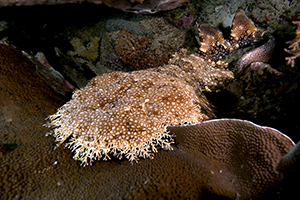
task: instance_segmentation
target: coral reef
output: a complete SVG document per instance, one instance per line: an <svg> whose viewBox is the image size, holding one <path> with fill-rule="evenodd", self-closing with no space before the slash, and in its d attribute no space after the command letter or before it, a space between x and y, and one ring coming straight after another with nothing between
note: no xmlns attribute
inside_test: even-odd
<svg viewBox="0 0 300 200"><path fill-rule="evenodd" d="M285 17L290 17L299 13L299 7L300 9L299 2L296 0L288 1L284 0L276 1L271 1L261 0L255 2L253 9L251 13L256 23L260 25L262 27L266 28L268 32L273 33L276 29L280 28L281 29L282 24L284 24Z"/></svg>
<svg viewBox="0 0 300 200"><path fill-rule="evenodd" d="M294 21L293 23L297 25L298 27L296 31L296 36L294 40L288 42L286 43L291 45L287 48L289 49L285 49L285 51L293 55L294 56L288 57L286 57L287 63L287 64L292 66L293 68L295 65L295 61L299 56L300 58L300 21Z"/></svg>
<svg viewBox="0 0 300 200"><path fill-rule="evenodd" d="M192 15L188 15L190 16L184 15L186 16L183 16L177 20L177 23L180 27L187 28L192 26L194 21L194 16Z"/></svg>
<svg viewBox="0 0 300 200"><path fill-rule="evenodd" d="M233 79L233 73L227 69L227 63L218 60L235 49L248 43L260 38L257 34L256 29L252 21L242 13L237 13L233 23L230 41L224 39L221 32L212 27L200 24L199 33L202 39L200 52L183 57L173 58L173 62L162 67L130 72L112 72L96 77L84 88L75 92L71 100L63 106L54 114L50 116L47 126L54 130L47 135L53 135L59 145L66 141L66 145L75 152L74 159L82 161L83 166L91 164L95 160L102 158L105 160L110 159L110 154L121 159L123 155L131 161L137 161L139 157L147 158L152 157L152 153L157 151L155 146L161 146L169 150L172 138L165 130L167 126L182 123L195 123L214 117L210 104L202 93L204 91L210 91L223 85L227 79Z"/></svg>
<svg viewBox="0 0 300 200"><path fill-rule="evenodd" d="M276 44L273 55L269 61L269 65L261 63L253 67L261 66L257 71L250 71L246 70L240 78L236 77L233 84L229 84L226 91L222 91L218 94L207 95L208 99L212 102L216 109L218 117L229 117L245 119L268 126L276 128L286 133L296 141L300 139L299 131L300 127L299 118L294 116L300 111L298 104L299 100L299 70L294 67L292 68L286 64L285 57L292 57L293 54L290 55L283 51L287 48L286 41L294 40L295 26L291 21L299 21L300 12L299 5L299 1L295 0L289 1L250 1L245 1L191 1L196 7L196 23L206 23L211 24L221 29L230 26L228 22L236 11L242 11L253 20L260 30L270 32L276 40ZM255 45L250 45L242 49L237 50L223 60L229 63L229 68L234 68L238 59L247 52L256 47ZM230 98L230 103L222 103L224 98ZM227 23L219 23L227 19ZM295 59L296 67L299 61ZM266 37L266 41L270 38Z"/></svg>
<svg viewBox="0 0 300 200"><path fill-rule="evenodd" d="M95 61L98 57L98 53L100 37L95 37L95 38L91 38L91 40L89 41L83 41L78 38L73 38L70 42L75 50L74 52L69 52L70 56L75 56L84 57L92 61Z"/></svg>
<svg viewBox="0 0 300 200"><path fill-rule="evenodd" d="M216 1L207 1L198 3L196 0L194 4L203 9L199 9L199 15L198 22L205 23L215 26L228 27L230 26L235 13L241 11L245 12L247 16L251 16L254 22L271 33L279 29L283 31L288 28L288 24L284 20L293 16L299 15L299 2L296 0L288 1L284 0L274 1L258 0L260 1L252 0L245 0L241 1L233 0L218 0ZM221 22L223 24L218 24Z"/></svg>
<svg viewBox="0 0 300 200"><path fill-rule="evenodd" d="M117 35L115 42L114 48L117 53L121 58L122 61L131 69L145 69L155 67L159 67L167 63L171 56L173 54L181 48L183 47L185 32L178 29L174 27L167 22L163 19L159 18L154 18L141 21L140 26L145 34L141 34L137 31L131 32L132 28L123 28L116 32L111 34ZM137 27L135 30L139 30Z"/></svg>
<svg viewBox="0 0 300 200"><path fill-rule="evenodd" d="M0 194L3 199L15 198L26 199L42 198L47 199L77 199L81 196L91 199L153 199L157 198L170 199L234 199L248 199L262 196L286 199L294 197L298 190L282 194L282 187L291 187L295 182L290 181L283 185L281 181L271 176L260 176L264 172L273 175L275 166L279 163L275 161L280 160L280 169L284 172L283 180L288 172L294 175L298 171L297 164L290 162L300 160L291 152L282 158L294 145L286 136L271 128L258 126L250 122L239 120L215 120L187 127L175 127L171 130L177 135L177 145L173 147L173 151L159 151L154 159L141 160L138 164L132 165L125 160L121 161L113 159L109 162L96 162L94 166L81 168L71 159L70 152L60 148L54 150L50 147L53 142L53 137L44 137L45 127L41 126L45 116L53 112L61 101L53 101L53 98L46 98L39 93L49 87L36 81L36 77L31 77L32 73L17 77L19 81L5 82L9 85L21 87L24 80L32 80L27 84L28 92L35 92L38 97L45 100L39 101L41 108L32 113L30 100L14 106L11 100L9 107L0 104L1 135L0 140L0 147L1 187ZM20 52L13 51L9 53L1 51L1 55L6 55L4 66L17 66L12 70L4 76L12 77L25 63L32 65ZM20 97L17 91L10 90L6 95L10 100ZM48 95L56 95L50 90L46 91ZM269 189L270 193L265 194L265 188ZM17 55L12 61L13 54ZM10 143L12 148L8 149ZM8 47L6 51L12 48ZM199 137L205 140L197 139Z"/></svg>
<svg viewBox="0 0 300 200"><path fill-rule="evenodd" d="M230 114L226 114L229 115L235 116L237 115L245 119L253 119L257 118L259 114L265 112L273 106L276 105L276 110L280 110L280 107L274 103L278 97L277 94L279 90L278 87L282 86L279 82L283 74L277 70L270 67L271 65L260 62L255 62L250 65L240 76L239 78L233 81L226 86L226 90L232 95L234 96L235 100L232 101L236 103L230 108Z"/></svg>
<svg viewBox="0 0 300 200"><path fill-rule="evenodd" d="M100 22L93 26L84 26L80 28L73 30L68 30L69 34L69 41L72 46L74 50L68 51L67 54L68 56L82 58L80 59L85 59L91 61L91 63L93 63L97 60L99 56L99 52L101 36L102 35L101 28L103 29L103 22Z"/></svg>
<svg viewBox="0 0 300 200"><path fill-rule="evenodd" d="M167 63L173 53L183 47L185 32L173 26L162 18L158 17L140 16L139 18L135 18L130 21L120 18L115 19L103 20L91 26L87 26L75 29L70 28L67 32L70 43L74 50L67 51L63 51L57 48L57 54L66 61L64 65L67 67L71 63L76 63L84 68L88 68L97 75L113 71L130 71L140 69L144 69L161 66ZM76 70L78 74L83 73L74 66L73 68L66 71ZM77 79L73 75L71 79Z"/></svg>
<svg viewBox="0 0 300 200"><path fill-rule="evenodd" d="M54 112L56 107L62 104L63 100L51 89L35 69L35 66L22 53L11 46L0 44L0 67L1 69L0 82L0 144L1 148L0 152L1 184L0 195L2 199L17 198L22 198L26 190L26 187L34 182L30 177L33 176L33 163L39 160L41 161L47 151L45 151L39 156L39 152L36 148L30 150L30 146L39 146L51 145L50 141L45 142L44 137L42 133L46 130L39 121L52 112ZM38 166L35 170L41 170ZM21 157L19 153L23 153ZM32 157L35 161L31 160Z"/></svg>
<svg viewBox="0 0 300 200"><path fill-rule="evenodd" d="M9 104L11 101L19 103L21 105L28 102L32 102L32 105L38 99L44 99L50 98L55 99L55 96L49 86L46 82L44 77L43 77L37 72L36 68L30 60L20 52L13 47L5 44L0 44L1 55L0 65L1 63L0 87L1 85L1 105ZM9 95L7 95L11 93L16 94L13 99L10 100ZM44 90L40 89L40 85L44 86Z"/></svg>
<svg viewBox="0 0 300 200"><path fill-rule="evenodd" d="M48 85L52 88L58 93L64 95L65 95L73 91L75 91L75 87L71 84L57 71L50 65L42 52L38 52L35 56L33 56L23 51L23 53L26 57L30 59L35 66L39 74L43 76Z"/></svg>
<svg viewBox="0 0 300 200"><path fill-rule="evenodd" d="M137 164L132 165L126 160L121 161L113 158L110 162L97 162L92 166L80 167L72 159L70 152L62 148L52 149L54 138L45 136L46 128L42 126L45 117L54 112L57 107L63 104L63 100L57 96L36 72L35 68L29 60L13 47L0 45L1 88L0 99L0 175L1 183L0 196L4 199L77 199L81 197L91 199L198 199L259 199L292 199L298 194L298 185L294 184L294 180L299 178L299 144L293 147L293 142L284 135L272 128L262 127L247 121L237 120L215 120L186 127L176 127L171 134L177 134L176 145L173 145L173 151L159 151L153 160L148 159L142 160ZM163 68L149 70L156 71ZM176 59L172 62L180 62Z"/></svg>
<svg viewBox="0 0 300 200"><path fill-rule="evenodd" d="M123 19L110 19L106 22L105 26L106 30L110 32L113 31L123 30L124 29L128 31L133 33L134 34L140 35L144 35L147 33L142 29L141 24L139 21L131 21Z"/></svg>
<svg viewBox="0 0 300 200"><path fill-rule="evenodd" d="M193 199L232 198L248 199L263 195L267 186L275 197L282 196L281 190L273 190L277 185L282 186L280 180L269 176L266 178L260 174L266 171L270 174L269 167L278 165L274 161L280 160L280 168L282 172L294 174L296 170L294 160L295 156L292 151L281 159L292 147L293 143L285 136L272 128L261 127L246 121L233 120L209 121L203 124L187 127L177 127L172 129L172 133L177 135L177 145L173 147L173 151L159 151L153 160L148 159L140 161L138 165L132 165L125 160L121 161L113 159L109 162L97 162L94 166L83 168L78 166L72 159L69 152L62 148L52 150L53 138L44 136L46 129L42 125L44 117L53 112L63 102L35 72L32 63L20 52L10 46L0 45L1 49L1 67L1 93L0 116L1 124L0 147L1 187L0 194L3 199L15 198L26 199L42 198L47 199L74 199L84 194L85 198L107 199L111 198L115 199L176 198ZM224 148L227 144L228 157L224 155ZM255 177L256 183L253 187L253 175L260 175ZM264 158L271 158L267 165ZM290 187L293 182L288 182L285 186ZM198 136L206 139L197 141ZM257 159L252 160L254 155L259 155ZM292 197L296 192L287 194ZM247 168L247 166L254 166L254 168ZM26 82L26 90L23 89ZM231 163L227 166L223 163ZM234 142L238 144L231 146ZM235 184L241 182L246 184ZM221 140L225 138L229 140ZM247 153L252 152L256 154Z"/></svg>
<svg viewBox="0 0 300 200"><path fill-rule="evenodd" d="M195 8L193 4L189 3L188 6L180 7L174 10L170 11L164 15L164 19L165 19L176 27L178 27L182 29L187 31L189 34L189 30L191 30L191 28L194 28L194 24L196 17L196 13ZM190 36L185 36L187 37L186 39L194 39L194 37L190 38L188 38ZM185 46L187 46L187 40L185 42Z"/></svg>

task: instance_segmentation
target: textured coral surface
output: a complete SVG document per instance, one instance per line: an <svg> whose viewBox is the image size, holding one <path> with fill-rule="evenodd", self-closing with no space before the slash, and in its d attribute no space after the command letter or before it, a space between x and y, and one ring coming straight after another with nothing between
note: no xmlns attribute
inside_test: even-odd
<svg viewBox="0 0 300 200"><path fill-rule="evenodd" d="M277 168L277 166L282 156L288 153L295 144L285 135L272 128L258 126L254 124L241 120L231 119L216 119L184 127L180 126L172 126L168 129L177 136L176 141L180 144L182 149L193 154L199 151L208 157L218 161L226 166L230 172L236 175L236 179L231 181L237 188L237 193L242 199L247 196L251 196L255 199L261 196L257 194L262 194L270 188L272 188L276 182L279 182L283 175ZM239 182L235 185L234 180ZM269 154L263 152L271 152ZM209 132L209 134L204 133ZM223 171L218 173L223 173Z"/></svg>
<svg viewBox="0 0 300 200"><path fill-rule="evenodd" d="M38 174L41 166L45 161L44 153L49 153L50 147L43 150L35 147L44 147L51 145L51 141L44 140L44 133L47 129L41 126L41 119L45 117L50 113L54 111L56 107L62 103L62 99L58 97L36 71L34 65L20 52L12 47L0 44L0 67L1 71L0 80L0 121L1 171L1 197L5 199L14 198L20 198L22 193L27 193L24 188L32 186L32 192L36 186L34 184L35 178L32 178L33 174ZM24 153L21 157L19 153ZM39 160L40 164L35 163ZM13 160L15 157L18 161ZM18 151L14 151L16 147Z"/></svg>
<svg viewBox="0 0 300 200"><path fill-rule="evenodd" d="M181 41L184 36L184 33L179 31L162 20L157 20L156 23L158 23L162 30L152 31L155 33L155 37L150 38L146 36L134 34L124 29L118 33L117 45L116 45L115 49L121 58L124 63L132 67L136 70L162 66L167 63L173 53L183 47ZM160 38L157 38L159 34ZM157 33L159 31L162 33Z"/></svg>

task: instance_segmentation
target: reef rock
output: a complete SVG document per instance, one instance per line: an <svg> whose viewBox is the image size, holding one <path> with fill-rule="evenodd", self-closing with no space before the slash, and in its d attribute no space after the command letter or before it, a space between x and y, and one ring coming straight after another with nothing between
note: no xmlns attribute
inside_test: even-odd
<svg viewBox="0 0 300 200"><path fill-rule="evenodd" d="M58 1L48 0L25 0L21 1L15 0L0 0L0 7L3 6L11 6L15 5L20 6L27 5L25 6L34 5L52 5L72 3L76 3L89 2L97 4L102 4L122 10L126 12L143 13L155 13L161 11L165 11L175 9L175 8L184 4L187 4L188 0L168 0L164 1L160 0L132 0L134 1L122 0L113 1L107 0L62 0Z"/></svg>

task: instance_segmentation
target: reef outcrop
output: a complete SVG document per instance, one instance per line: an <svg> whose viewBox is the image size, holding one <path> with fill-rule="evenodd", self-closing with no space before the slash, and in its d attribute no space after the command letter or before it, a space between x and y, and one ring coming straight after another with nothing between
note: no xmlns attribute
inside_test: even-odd
<svg viewBox="0 0 300 200"><path fill-rule="evenodd" d="M104 4L110 7L113 7L122 10L126 12L143 13L155 13L161 11L165 11L174 9L177 7L188 3L188 1L186 0L167 0L163 1L159 0L131 0L133 1L125 0L112 1L108 0L62 0L58 1L48 0L25 0L21 1L15 0L0 0L0 7L3 6L11 6L15 5L19 6L42 5L55 5L62 4L79 3L88 2L96 4Z"/></svg>

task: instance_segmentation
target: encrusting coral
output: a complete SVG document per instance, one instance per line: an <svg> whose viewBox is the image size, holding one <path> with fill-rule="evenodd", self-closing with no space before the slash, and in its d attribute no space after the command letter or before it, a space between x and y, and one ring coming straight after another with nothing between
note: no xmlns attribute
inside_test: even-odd
<svg viewBox="0 0 300 200"><path fill-rule="evenodd" d="M85 57L92 61L96 60L98 56L98 49L100 38L98 37L92 38L90 42L88 44L84 44L87 42L77 37L74 37L70 42L75 50L74 52L69 52L69 54L73 56L75 55ZM84 39L86 39L85 37Z"/></svg>
<svg viewBox="0 0 300 200"><path fill-rule="evenodd" d="M169 126L168 128L172 133L176 134L176 143L179 143L178 148L197 157L201 155L207 158L217 161L216 165L220 167L220 171L212 171L213 174L223 174L223 176L230 176L229 174L235 174L230 182L227 189L231 187L235 188L235 196L230 199L265 199L263 195L280 195L281 191L274 191L274 186L278 186L288 173L284 170L290 170L295 172L296 160L298 156L294 151L299 151L299 145L291 151L295 144L289 137L272 128L259 126L249 121L236 119L215 119L192 125L182 126ZM270 189L273 194L269 194ZM226 171L223 169L227 169L229 173Z"/></svg>
<svg viewBox="0 0 300 200"><path fill-rule="evenodd" d="M53 135L59 145L64 142L75 154L73 158L81 161L84 166L90 164L94 160L102 158L106 161L112 155L121 159L123 155L131 161L137 161L139 157L145 158L153 157L153 153L157 152L156 145L166 149L171 149L170 145L173 141L172 135L166 132L166 126L184 123L195 123L215 117L210 104L203 94L203 90L211 91L216 87L223 85L226 80L233 78L233 73L227 69L227 63L220 61L223 56L237 48L255 40L255 33L256 29L252 21L245 14L237 13L233 21L233 27L230 40L225 40L217 29L200 24L199 32L202 39L201 45L206 48L200 48L200 52L184 57L176 57L170 64L157 68L131 72L112 72L94 78L86 87L75 92L71 100L64 105L54 114L47 118L51 121L46 124L54 130L46 135Z"/></svg>
<svg viewBox="0 0 300 200"><path fill-rule="evenodd" d="M33 105L37 98L38 99L48 99L46 98L56 99L52 92L50 92L50 85L48 88L45 78L39 74L32 62L24 55L13 47L5 44L0 44L0 67L1 71L0 78L0 91L1 89L0 97L1 103L7 104L11 101L17 102L20 104L31 102ZM18 94L13 99L9 100L8 95L10 93ZM42 85L44 89L39 88ZM22 67L22 70L18 69Z"/></svg>
<svg viewBox="0 0 300 200"><path fill-rule="evenodd" d="M300 21L294 21L293 23L297 25L298 27L296 31L296 36L294 40L287 42L287 43L291 45L287 48L289 49L285 49L285 51L293 55L294 56L288 57L286 57L287 62L288 60L287 64L292 66L293 68L295 65L295 61L299 56L300 58Z"/></svg>
<svg viewBox="0 0 300 200"><path fill-rule="evenodd" d="M136 70L145 69L156 67L159 67L167 63L172 54L183 47L182 40L183 42L184 33L178 29L171 26L163 20L157 19L152 21L156 24L151 27L153 36L149 38L145 35L135 34L123 28L118 34L117 45L115 46L115 50L120 57L123 62L128 65L132 67Z"/></svg>

